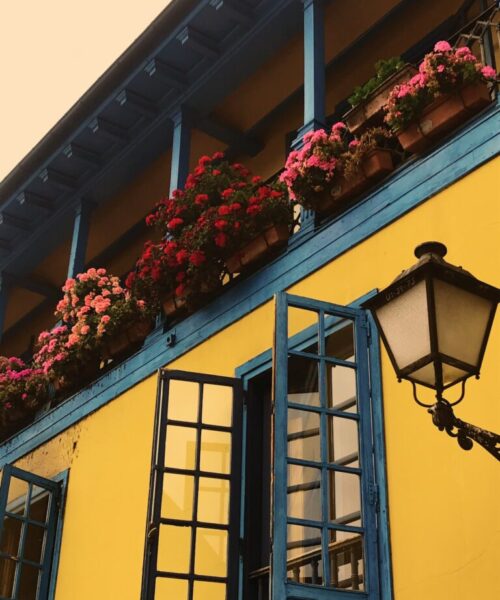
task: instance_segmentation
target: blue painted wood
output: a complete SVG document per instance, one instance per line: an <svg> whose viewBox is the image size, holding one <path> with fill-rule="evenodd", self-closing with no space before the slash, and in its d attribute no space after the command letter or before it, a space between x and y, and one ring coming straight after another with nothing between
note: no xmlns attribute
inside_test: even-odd
<svg viewBox="0 0 500 600"><path fill-rule="evenodd" d="M41 419L0 446L0 465L18 458L94 411L167 364L271 299L276 291L286 289L364 240L495 156L499 154L499 107L498 103L430 153L405 165L353 207L318 230L316 234L282 255L248 279L241 281L207 306L175 326L177 342L173 347L165 348L163 331L159 329L152 334L141 351L47 414Z"/></svg>
<svg viewBox="0 0 500 600"><path fill-rule="evenodd" d="M175 190L183 187L189 172L191 129L188 112L185 108L181 107L172 115L173 129L172 158L171 163L170 186L170 195Z"/></svg>
<svg viewBox="0 0 500 600"><path fill-rule="evenodd" d="M378 335L374 335L377 331L374 319L369 311L367 311L367 324L370 333L370 363L371 397L373 431L375 474L378 496L378 531L380 575L380 598L390 600L394 597L393 590L390 532L389 505L387 483L387 470L384 421L383 394L380 348L380 339Z"/></svg>
<svg viewBox="0 0 500 600"><path fill-rule="evenodd" d="M283 291L275 295L275 331L273 365L273 426L274 448L273 471L273 499L271 511L271 532L272 540L270 598L286 599L287 557L287 460L287 428L288 411L287 407L288 385L288 303L287 296Z"/></svg>
<svg viewBox="0 0 500 600"><path fill-rule="evenodd" d="M324 0L304 0L304 126L310 129L316 129L324 124L325 120L325 53L324 40L325 36L324 27Z"/></svg>
<svg viewBox="0 0 500 600"><path fill-rule="evenodd" d="M47 600L54 600L55 596L61 548L64 517L65 512L64 509L66 500L69 477L69 468L56 475L52 480L59 484L60 488L59 497L58 516L53 550L52 554L53 554L50 576L48 595Z"/></svg>
<svg viewBox="0 0 500 600"><path fill-rule="evenodd" d="M76 209L75 214L71 247L68 268L68 278L73 278L79 273L83 272L85 268L85 261L90 225L91 214L93 206L89 201L81 200Z"/></svg>
<svg viewBox="0 0 500 600"><path fill-rule="evenodd" d="M4 331L5 319L8 301L8 285L5 276L2 274L0 274L0 342Z"/></svg>

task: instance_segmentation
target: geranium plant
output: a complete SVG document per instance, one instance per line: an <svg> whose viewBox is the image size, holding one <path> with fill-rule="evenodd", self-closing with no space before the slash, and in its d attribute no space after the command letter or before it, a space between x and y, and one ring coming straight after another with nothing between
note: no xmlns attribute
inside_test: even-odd
<svg viewBox="0 0 500 600"><path fill-rule="evenodd" d="M0 357L0 437L5 437L9 432L10 427L22 422L36 411L48 398L48 379L43 369L29 367L18 357Z"/></svg>
<svg viewBox="0 0 500 600"><path fill-rule="evenodd" d="M364 84L355 88L352 95L348 98L348 102L354 107L358 105L362 102L383 82L399 70L404 67L405 64L400 57L393 57L386 59L381 59L375 63L375 76L371 78Z"/></svg>
<svg viewBox="0 0 500 600"><path fill-rule="evenodd" d="M286 184L290 197L296 200L308 208L315 208L310 196L327 190L341 170L341 156L348 149L345 124L339 122L334 124L329 132L322 129L306 133L303 138L303 145L300 150L289 152L284 170L279 177L280 181Z"/></svg>
<svg viewBox="0 0 500 600"><path fill-rule="evenodd" d="M369 129L358 138L354 138L348 145L348 151L341 156L343 174L348 180L358 176L362 168L363 163L369 155L378 149L392 149L394 139L394 135L385 127L374 127Z"/></svg>
<svg viewBox="0 0 500 600"><path fill-rule="evenodd" d="M461 47L455 50L445 41L440 41L434 45L434 51L426 55L419 67L419 72L406 83L395 86L390 95L387 104L385 121L393 129L397 131L403 129L422 114L424 110L432 101L440 96L451 93L467 85L477 83L486 83L494 81L496 77L496 73L494 69L481 63L476 58L468 47Z"/></svg>

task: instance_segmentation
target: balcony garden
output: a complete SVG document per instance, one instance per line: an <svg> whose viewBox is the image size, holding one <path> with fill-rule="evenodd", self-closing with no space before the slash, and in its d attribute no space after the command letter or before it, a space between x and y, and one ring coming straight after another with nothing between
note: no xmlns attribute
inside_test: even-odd
<svg viewBox="0 0 500 600"><path fill-rule="evenodd" d="M420 154L490 103L497 72L478 60L467 47L453 48L446 42L439 42L416 68L394 59L378 65L376 77L352 96L354 107L346 116L346 122L337 122L330 128L306 132L298 150L290 152L280 175L264 181L241 164L229 162L221 152L202 157L182 188L158 202L146 220L152 233L135 265L124 281L101 268L92 268L66 281L55 309L58 325L39 334L31 360L26 362L17 357L0 357L0 440L4 440L31 422L39 412L56 405L137 351L153 328L156 315L162 311L169 326L202 307L221 294L239 278L247 276L282 252L298 224L298 208L313 210L325 219L335 218L414 154Z"/></svg>

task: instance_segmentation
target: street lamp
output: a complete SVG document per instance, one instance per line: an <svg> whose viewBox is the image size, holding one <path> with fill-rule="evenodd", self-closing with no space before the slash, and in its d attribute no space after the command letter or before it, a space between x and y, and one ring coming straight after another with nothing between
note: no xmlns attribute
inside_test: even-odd
<svg viewBox="0 0 500 600"><path fill-rule="evenodd" d="M427 242L414 249L418 262L398 276L395 281L364 304L372 313L399 381L406 379L412 383L415 402L428 408L435 425L457 439L463 449L469 450L475 441L500 460L500 436L467 423L455 417L452 407L464 398L466 380L472 376L479 377L480 369L500 295L499 289L480 281L468 272L445 261L446 246L438 242ZM432 405L421 402L417 396L416 384L435 389L437 401ZM461 396L453 403L443 398L443 392L455 384L462 384Z"/></svg>

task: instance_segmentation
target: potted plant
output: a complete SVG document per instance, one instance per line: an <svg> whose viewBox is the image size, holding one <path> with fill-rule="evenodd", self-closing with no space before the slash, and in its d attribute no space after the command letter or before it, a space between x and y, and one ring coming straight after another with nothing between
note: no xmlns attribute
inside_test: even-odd
<svg viewBox="0 0 500 600"><path fill-rule="evenodd" d="M375 63L375 76L362 85L355 88L354 93L347 99L352 107L344 116L344 120L350 132L354 134L359 134L369 126L382 124L384 116L384 107L388 99L390 92L394 87L407 81L417 73L417 69L413 66L403 62L400 57L393 57L388 59L381 60Z"/></svg>
<svg viewBox="0 0 500 600"><path fill-rule="evenodd" d="M389 173L394 167L390 145L393 137L386 128L371 128L358 139L347 141L345 124L340 122L334 124L330 133L323 130L307 133L304 137L304 145L300 151L290 153L284 170L279 179L287 184L290 196L306 208L325 214L330 214L341 206L343 201L365 189L372 183Z"/></svg>
<svg viewBox="0 0 500 600"><path fill-rule="evenodd" d="M29 367L18 357L0 357L0 439L5 440L32 420L36 411L48 400L48 379L42 369Z"/></svg>
<svg viewBox="0 0 500 600"><path fill-rule="evenodd" d="M75 325L71 328L66 325L58 325L51 330L47 330L40 333L35 348L35 353L33 357L33 367L42 370L54 388L57 394L66 394L76 389L83 387L90 381L96 377L100 368L100 356L99 349L94 336L88 336L88 330L83 326Z"/></svg>
<svg viewBox="0 0 500 600"><path fill-rule="evenodd" d="M63 288L64 295L58 304L56 314L63 322L72 326L72 331L89 341L93 339L95 347L103 358L115 357L134 348L143 341L152 329L153 315L145 299L136 299L121 283L118 277L110 274L103 268L91 268L85 272L67 280Z"/></svg>
<svg viewBox="0 0 500 600"><path fill-rule="evenodd" d="M391 91L386 107L385 121L395 131L403 148L409 151L418 153L427 148L433 140L442 136L491 102L488 84L495 81L496 75L494 69L479 62L468 47L461 47L455 50L445 41L440 41L434 46L434 51L426 55L419 67L419 73L406 83L397 86Z"/></svg>

